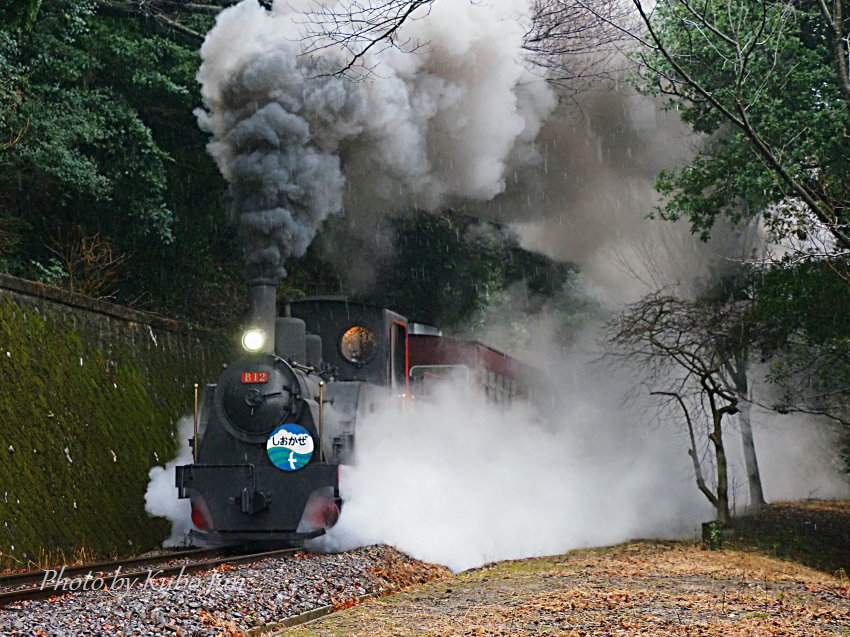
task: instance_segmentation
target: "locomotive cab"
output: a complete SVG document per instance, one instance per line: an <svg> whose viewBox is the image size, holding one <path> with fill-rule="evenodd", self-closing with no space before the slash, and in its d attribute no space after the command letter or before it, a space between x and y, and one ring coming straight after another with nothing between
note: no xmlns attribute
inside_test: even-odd
<svg viewBox="0 0 850 637"><path fill-rule="evenodd" d="M366 382L375 385L390 388L397 393L404 393L407 389L408 343L409 322L406 318L387 309L360 303L353 303L343 296L327 296L323 297L310 297L288 304L291 316L303 320L310 332L321 337L324 347L324 360L335 369L336 380Z"/></svg>

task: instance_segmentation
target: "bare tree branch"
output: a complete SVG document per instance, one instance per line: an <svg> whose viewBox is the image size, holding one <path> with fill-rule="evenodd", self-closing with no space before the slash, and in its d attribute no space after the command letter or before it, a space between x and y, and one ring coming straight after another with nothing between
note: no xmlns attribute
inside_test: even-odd
<svg viewBox="0 0 850 637"><path fill-rule="evenodd" d="M576 88L576 81L586 79L613 79L622 71L622 66L615 62L616 58L624 59L621 54L633 40L625 31L635 32L627 26L634 21L628 5L620 0L533 0L531 7L529 28L524 39L524 48L530 55L530 62L543 71L548 80L562 87Z"/></svg>
<svg viewBox="0 0 850 637"><path fill-rule="evenodd" d="M688 453L692 460L697 484L698 488L706 497L713 506L717 508L719 503L717 495L709 489L705 481L698 455L693 423L689 410L682 396L677 392L655 391L649 395L660 395L674 398L680 406L686 420L690 443Z"/></svg>
<svg viewBox="0 0 850 637"><path fill-rule="evenodd" d="M365 62L369 54L384 47L395 47L411 52L422 46L422 42L399 38L400 29L408 22L428 15L431 5L437 0L382 0L376 4L369 0L351 0L341 8L328 6L320 1L315 2L304 12L302 20L302 33L305 44L304 50L307 55L315 54L331 47L339 47L348 57L339 68L328 69L329 74L346 75L358 79L366 77L374 69Z"/></svg>
<svg viewBox="0 0 850 637"><path fill-rule="evenodd" d="M524 44L530 64L540 70L547 80L563 87L574 87L576 82L590 78L611 78L621 70L613 62L631 40L629 24L635 21L625 0L532 0L529 15L515 17L528 23ZM314 54L334 46L345 52L346 58L339 68L327 69L328 73L363 79L374 70L376 64L371 54L392 46L411 53L428 43L403 37L403 25L427 16L436 0L348 0L340 6L329 6L316 0L305 12L302 23L306 54ZM474 4L476 0L452 0L467 2Z"/></svg>

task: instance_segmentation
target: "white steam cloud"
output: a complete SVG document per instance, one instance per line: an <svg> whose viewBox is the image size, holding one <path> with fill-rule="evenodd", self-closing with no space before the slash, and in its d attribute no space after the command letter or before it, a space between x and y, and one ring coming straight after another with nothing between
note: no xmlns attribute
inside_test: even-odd
<svg viewBox="0 0 850 637"><path fill-rule="evenodd" d="M844 500L850 498L850 485L846 471L846 461L842 454L846 430L837 424L803 415L781 414L756 406L752 412L754 436L765 497L768 502L792 501L805 499ZM741 511L748 498L745 467L738 423L733 420L727 424L727 433L734 442L729 445L730 464L733 475L732 496ZM767 393L773 388L762 386L762 392Z"/></svg>
<svg viewBox="0 0 850 637"><path fill-rule="evenodd" d="M192 452L188 443L193 434L193 417L187 416L179 420L177 435L178 441L176 457L162 466L155 466L149 470L149 481L145 496L145 510L149 515L167 518L172 524L171 536L164 541L163 545L167 547L184 545L186 537L191 527L191 506L188 499L178 499L178 493L175 484L175 467L193 463Z"/></svg>
<svg viewBox="0 0 850 637"><path fill-rule="evenodd" d="M388 543L417 558L462 570L492 561L563 553L578 548L609 545L640 538L693 539L700 536L700 524L715 518L712 507L696 487L685 430L677 418L654 419L640 404L624 405L620 400L634 381L603 370L590 371L584 356L574 351L573 363L551 368L552 378L558 379L552 413L543 419L531 404L495 405L465 391L447 388L432 401L402 411L392 405L358 423L356 462L342 473L341 492L345 501L339 523L316 544L324 550L346 550L362 544ZM850 492L834 445L836 428L784 416L780 424L774 413L754 411L757 443L766 496L771 501L817 498L846 498ZM736 421L728 421L724 437L730 462L732 506L739 514L747 510L746 473ZM549 402L553 395L543 393L539 400Z"/></svg>
<svg viewBox="0 0 850 637"><path fill-rule="evenodd" d="M599 391L583 376L570 383L567 373L554 420L541 419L527 402L510 406L490 404L466 391L446 390L431 404L419 405L403 417L393 409L358 424L356 464L343 474L342 492L345 500L340 521L323 542L327 549L345 549L358 544L386 542L418 558L461 570L497 560L562 553L575 548L604 545L641 537L691 537L699 522L711 519L711 511L691 482L688 456L681 451L683 442L675 431L649 430L634 426L639 417Z"/></svg>
<svg viewBox="0 0 850 637"><path fill-rule="evenodd" d="M487 2L436 2L427 16L407 23L398 37L425 43L414 55L391 49L382 52L379 70L360 83L322 73L341 67L345 59L333 45L310 55L303 55L299 20L304 18L291 3L277 2L269 12L253 0L246 0L222 12L201 49L203 60L199 75L206 110L197 111L200 126L214 136L208 147L233 190L235 211L239 215L249 270L264 276L284 276L283 260L304 254L323 220L347 207L354 214L359 209L436 209L457 200L488 201L506 189L506 177L513 169L539 160L533 144L542 125L555 106L555 97L545 82L529 73L523 62L523 27L515 18L527 11L527 0L491 0Z"/></svg>

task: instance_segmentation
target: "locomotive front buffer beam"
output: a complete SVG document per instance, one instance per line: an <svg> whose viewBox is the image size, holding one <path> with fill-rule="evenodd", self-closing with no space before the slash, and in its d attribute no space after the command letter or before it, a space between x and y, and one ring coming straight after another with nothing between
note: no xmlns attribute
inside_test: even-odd
<svg viewBox="0 0 850 637"><path fill-rule="evenodd" d="M334 495L338 493L338 464L313 462L295 472L283 472L275 467L258 467L252 464L195 464L176 467L175 481L181 498L192 498L194 507L196 498L202 501L212 523L211 531L230 536L245 534L252 537L265 532L294 534L299 526L311 495L318 490L327 489Z"/></svg>

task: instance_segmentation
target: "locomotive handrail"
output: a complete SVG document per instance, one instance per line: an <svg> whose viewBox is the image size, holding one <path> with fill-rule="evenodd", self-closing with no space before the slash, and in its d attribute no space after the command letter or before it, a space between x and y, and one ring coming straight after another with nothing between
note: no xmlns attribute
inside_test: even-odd
<svg viewBox="0 0 850 637"><path fill-rule="evenodd" d="M255 463L229 463L225 464L197 463L192 465L187 465L193 467L205 467L228 468L244 468L249 467L253 472L255 469Z"/></svg>
<svg viewBox="0 0 850 637"><path fill-rule="evenodd" d="M197 462L198 456L199 417L199 383L194 383L194 407L193 430L192 450L193 454L193 462Z"/></svg>
<svg viewBox="0 0 850 637"><path fill-rule="evenodd" d="M324 424L324 402L325 382L320 380L319 385L319 414L318 421L319 455L319 462L324 462L323 443L324 438L323 434Z"/></svg>

